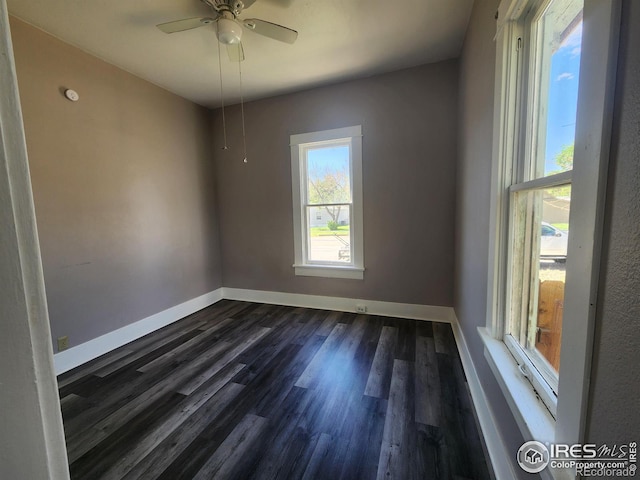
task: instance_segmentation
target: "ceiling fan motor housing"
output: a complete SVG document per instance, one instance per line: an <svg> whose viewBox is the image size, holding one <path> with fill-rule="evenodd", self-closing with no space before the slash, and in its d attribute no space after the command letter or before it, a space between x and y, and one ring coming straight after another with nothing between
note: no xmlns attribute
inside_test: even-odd
<svg viewBox="0 0 640 480"><path fill-rule="evenodd" d="M237 17L242 11L245 7L244 3L239 0L200 0L205 4L212 8L216 11L220 13L227 11L233 13L234 17Z"/></svg>
<svg viewBox="0 0 640 480"><path fill-rule="evenodd" d="M242 36L242 26L237 22L235 20L232 15L227 12L223 12L222 16L217 20L217 35L220 42L227 45L239 44Z"/></svg>

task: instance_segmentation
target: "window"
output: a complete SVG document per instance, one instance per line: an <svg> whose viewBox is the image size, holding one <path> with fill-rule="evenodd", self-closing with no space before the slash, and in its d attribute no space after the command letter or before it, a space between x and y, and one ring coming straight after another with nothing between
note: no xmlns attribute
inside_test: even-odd
<svg viewBox="0 0 640 480"><path fill-rule="evenodd" d="M296 275L362 279L364 270L363 260L361 126L355 126L339 129L292 135L291 142L293 212L295 259L294 267Z"/></svg>
<svg viewBox="0 0 640 480"><path fill-rule="evenodd" d="M619 14L619 4L594 0L502 0L498 13L494 154L491 219L493 237L490 252L488 313L487 330L481 331L486 347L486 355L525 436L541 441L580 442L584 420L591 336L596 299L598 271L598 239L600 235L610 119L615 68L616 19ZM523 400L521 382L528 383L530 400ZM551 426L551 432L534 431L540 423Z"/></svg>
<svg viewBox="0 0 640 480"><path fill-rule="evenodd" d="M555 0L531 9L525 18L521 34L516 41L517 55L517 71L528 72L516 77L516 88L523 92L519 114L521 131L515 133L508 204L508 283L505 334L505 343L525 369L533 369L541 375L530 375L531 381L551 412L555 415L560 357L568 238L570 230L571 178L575 138L583 17L583 0Z"/></svg>

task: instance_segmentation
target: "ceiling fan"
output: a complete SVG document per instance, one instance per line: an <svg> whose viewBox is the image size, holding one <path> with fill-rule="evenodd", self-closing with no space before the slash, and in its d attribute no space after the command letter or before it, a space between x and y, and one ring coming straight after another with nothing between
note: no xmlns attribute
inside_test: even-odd
<svg viewBox="0 0 640 480"><path fill-rule="evenodd" d="M241 42L243 27L253 31L258 34L286 43L293 44L298 36L298 32L294 30L280 25L256 18L242 20L238 18L243 10L251 6L255 0L201 0L206 5L211 7L215 15L211 17L194 17L160 24L156 27L168 34L184 31L215 23L218 41L226 46L230 59L238 62L244 60L244 55Z"/></svg>
<svg viewBox="0 0 640 480"><path fill-rule="evenodd" d="M244 59L244 54L241 42L243 27L253 31L258 34L286 43L293 44L298 36L298 32L292 29L260 19L238 19L244 9L249 7L257 0L200 0L206 5L211 8L214 14L212 17L194 17L160 24L156 26L163 32L169 34L188 30L215 23L219 54L220 44L226 45L229 58L233 61L238 62L240 87L240 99L242 126L242 134L244 153L243 163L247 163L247 153L244 114L244 101L242 93L242 71L240 64ZM221 99L222 103L222 118L224 143L223 150L228 150L226 130L226 124L224 106L224 95L222 83L222 66L220 62L220 55L218 54Z"/></svg>

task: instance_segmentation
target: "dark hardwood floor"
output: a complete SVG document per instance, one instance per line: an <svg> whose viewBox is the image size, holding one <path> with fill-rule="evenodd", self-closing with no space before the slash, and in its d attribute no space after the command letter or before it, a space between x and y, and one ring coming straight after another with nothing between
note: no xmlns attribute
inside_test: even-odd
<svg viewBox="0 0 640 480"><path fill-rule="evenodd" d="M395 479L488 479L489 475L464 375L449 324L229 301L225 300L58 377L72 479L81 479Z"/></svg>

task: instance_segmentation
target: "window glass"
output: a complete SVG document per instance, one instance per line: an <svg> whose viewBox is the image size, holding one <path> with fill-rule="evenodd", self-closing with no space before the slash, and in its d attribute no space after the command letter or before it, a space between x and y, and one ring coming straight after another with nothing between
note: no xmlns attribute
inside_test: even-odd
<svg viewBox="0 0 640 480"><path fill-rule="evenodd" d="M307 192L306 218L307 262L316 263L335 263L350 264L352 239L350 230L352 189L351 184L350 145L338 141L326 146L316 147L307 147L303 150L306 161L306 178Z"/></svg>
<svg viewBox="0 0 640 480"><path fill-rule="evenodd" d="M307 165L307 191L309 204L351 203L351 195L350 165L349 156L349 145L324 147L306 149Z"/></svg>
<svg viewBox="0 0 640 480"><path fill-rule="evenodd" d="M513 284L512 299L512 318L521 320L513 322L511 334L528 354L553 388L557 385L557 376L559 371L567 253L569 234L569 219L571 200L571 185L564 186L538 190L529 190L516 193L514 200L516 207L514 218L515 229L514 240ZM517 252L522 252L520 258Z"/></svg>
<svg viewBox="0 0 640 480"><path fill-rule="evenodd" d="M523 136L527 139L520 162L519 178L512 187L510 206L511 214L510 289L507 310L509 317L507 332L519 347L520 355L526 356L551 388L557 394L565 284L565 273L569 232L569 217L571 201L571 175L562 177L563 184L557 185L558 178L551 175L572 171L581 51L583 2L579 0L556 0L547 4L542 11L532 12L528 51L530 56L524 79L527 95Z"/></svg>
<svg viewBox="0 0 640 480"><path fill-rule="evenodd" d="M352 243L350 225L350 206L345 204L319 207L308 206L309 213L306 217L309 219L308 232L308 260L314 262L339 262L347 264L351 262L351 245ZM317 221L315 213L321 210L325 211L328 221Z"/></svg>
<svg viewBox="0 0 640 480"><path fill-rule="evenodd" d="M562 0L551 3L537 23L535 39L536 55L534 90L532 96L535 103L533 110L534 117L533 178L554 174L572 169L581 51L583 2L579 0Z"/></svg>

